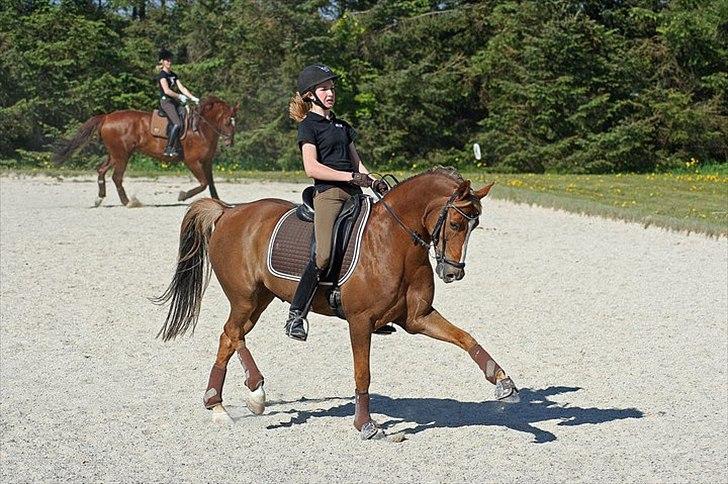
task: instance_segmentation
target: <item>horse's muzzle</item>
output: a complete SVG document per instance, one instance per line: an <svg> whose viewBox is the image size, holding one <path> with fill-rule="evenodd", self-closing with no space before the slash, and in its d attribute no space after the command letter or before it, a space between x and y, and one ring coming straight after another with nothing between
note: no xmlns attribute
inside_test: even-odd
<svg viewBox="0 0 728 484"><path fill-rule="evenodd" d="M443 262L439 262L436 266L436 272L438 276L446 283L448 283L460 280L464 277L465 272L463 268L457 268Z"/></svg>

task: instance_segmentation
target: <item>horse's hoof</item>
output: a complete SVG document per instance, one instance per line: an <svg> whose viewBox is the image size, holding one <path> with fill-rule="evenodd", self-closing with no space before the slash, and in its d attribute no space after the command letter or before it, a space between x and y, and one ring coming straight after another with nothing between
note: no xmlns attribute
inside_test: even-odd
<svg viewBox="0 0 728 484"><path fill-rule="evenodd" d="M126 205L127 208L138 208L143 206L143 204L134 196L132 196L128 203Z"/></svg>
<svg viewBox="0 0 728 484"><path fill-rule="evenodd" d="M495 394L496 400L506 403L518 403L520 400L517 389L509 376L505 378L500 380L496 384Z"/></svg>
<svg viewBox="0 0 728 484"><path fill-rule="evenodd" d="M255 390L250 392L249 396L246 399L246 405L250 411L256 415L260 415L264 412L265 408L266 398L265 392L262 385Z"/></svg>
<svg viewBox="0 0 728 484"><path fill-rule="evenodd" d="M96 208L100 206L103 201L103 197L97 197L94 202L94 208Z"/></svg>
<svg viewBox="0 0 728 484"><path fill-rule="evenodd" d="M372 419L361 427L360 434L361 440L376 440L383 439L385 436L384 432L383 432Z"/></svg>
<svg viewBox="0 0 728 484"><path fill-rule="evenodd" d="M186 200L186 192L184 191L180 191L178 197L178 201L182 201Z"/></svg>
<svg viewBox="0 0 728 484"><path fill-rule="evenodd" d="M222 404L216 404L212 409L212 414L213 422L217 424L225 425L229 425L234 423L233 419L230 416L227 411Z"/></svg>

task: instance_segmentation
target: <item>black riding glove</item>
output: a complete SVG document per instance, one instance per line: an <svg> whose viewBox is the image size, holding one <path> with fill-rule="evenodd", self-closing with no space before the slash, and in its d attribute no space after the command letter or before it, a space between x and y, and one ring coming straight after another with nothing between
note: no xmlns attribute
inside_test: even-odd
<svg viewBox="0 0 728 484"><path fill-rule="evenodd" d="M356 173L352 173L352 179L348 182L353 185L365 188L371 187L374 180L366 174L362 173L358 173L354 172Z"/></svg>

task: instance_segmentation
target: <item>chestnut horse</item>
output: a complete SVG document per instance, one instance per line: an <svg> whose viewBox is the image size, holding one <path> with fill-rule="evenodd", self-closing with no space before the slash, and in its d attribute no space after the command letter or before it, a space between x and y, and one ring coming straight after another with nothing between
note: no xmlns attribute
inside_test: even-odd
<svg viewBox="0 0 728 484"><path fill-rule="evenodd" d="M56 151L53 161L57 164L63 163L76 150L87 143L97 129L108 154L107 158L97 166L98 178L98 197L94 205L99 206L106 195L105 175L108 170L114 168L112 177L122 204L129 207L129 200L122 184L124 174L129 158L135 150L162 161L170 161L163 154L167 139L152 136L150 126L152 113L134 110L124 110L95 116L86 121L72 139L65 143ZM223 136L226 147L234 143L235 117L239 104L233 107L218 98L213 96L203 99L196 111L199 115L198 130L188 129L185 139L181 141L185 163L201 185L188 191L181 191L177 200L182 201L204 191L209 185L210 195L214 198L218 198L213 180L212 163L219 137Z"/></svg>
<svg viewBox="0 0 728 484"><path fill-rule="evenodd" d="M434 292L433 270L429 258L429 247L434 249L437 275L447 283L463 279L468 238L480 219L482 198L490 191L492 183L476 191L454 170L439 167L407 179L393 188L373 207L363 236L359 261L352 275L341 287L341 299L347 317L354 360L355 402L354 425L364 439L383 435L371 418L369 409L370 345L373 331L392 321L409 333L420 334L455 344L468 353L479 366L487 380L496 386L496 399L509 402L518 401L518 394L513 382L471 335L451 323L432 307ZM236 351L246 373L245 384L250 391L246 404L257 415L265 409L263 378L246 344L245 338L274 297L290 302L296 288L296 282L274 276L267 269L266 258L270 238L277 221L294 206L291 202L277 199L262 199L233 207L208 198L192 203L182 221L178 262L172 282L158 302L171 302L167 318L159 334L166 341L184 333L197 322L201 301L212 267L231 305L230 313L219 340L219 347L203 401L207 408L223 414L222 394L227 364ZM319 314L333 315L322 291L317 291L311 309Z"/></svg>

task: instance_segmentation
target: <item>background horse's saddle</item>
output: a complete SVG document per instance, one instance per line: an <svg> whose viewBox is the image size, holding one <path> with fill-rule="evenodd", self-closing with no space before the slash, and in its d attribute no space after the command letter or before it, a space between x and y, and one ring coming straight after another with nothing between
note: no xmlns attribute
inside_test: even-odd
<svg viewBox="0 0 728 484"><path fill-rule="evenodd" d="M150 126L150 129L153 136L161 138L168 138L169 132L171 125L165 111L158 109L153 110ZM191 116L188 116L186 111L180 114L183 126L182 133L179 139L185 139Z"/></svg>
<svg viewBox="0 0 728 484"><path fill-rule="evenodd" d="M312 193L313 187L309 187L304 192L304 204L290 210L283 215L274 229L269 246L267 259L269 271L276 276L292 280L300 280L300 275L315 252L313 221ZM328 269L322 276L322 284L331 285L341 285L349 278L358 261L361 237L371 210L371 198L360 194L352 197L344 204L335 224L333 234L332 252Z"/></svg>

